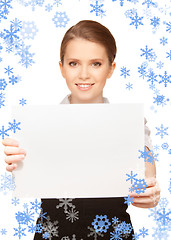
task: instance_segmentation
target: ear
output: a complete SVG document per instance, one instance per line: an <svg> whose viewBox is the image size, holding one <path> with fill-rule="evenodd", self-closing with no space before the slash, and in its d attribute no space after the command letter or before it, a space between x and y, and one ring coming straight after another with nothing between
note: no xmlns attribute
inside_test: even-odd
<svg viewBox="0 0 171 240"><path fill-rule="evenodd" d="M108 74L107 78L110 78L112 75L115 69L116 65L116 64L113 60L112 66L110 66L110 70Z"/></svg>
<svg viewBox="0 0 171 240"><path fill-rule="evenodd" d="M63 62L59 61L59 65L61 73L63 77L64 78L65 78L64 69L63 68L62 63Z"/></svg>

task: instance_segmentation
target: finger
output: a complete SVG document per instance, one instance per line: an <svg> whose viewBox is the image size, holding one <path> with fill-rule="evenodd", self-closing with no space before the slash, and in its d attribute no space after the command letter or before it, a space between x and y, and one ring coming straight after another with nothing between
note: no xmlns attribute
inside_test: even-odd
<svg viewBox="0 0 171 240"><path fill-rule="evenodd" d="M158 202L160 198L160 195L156 195L153 197L141 197L137 198L139 197L134 197L133 199L133 203L140 204L150 204Z"/></svg>
<svg viewBox="0 0 171 240"><path fill-rule="evenodd" d="M12 155L18 154L22 154L26 155L26 153L25 149L24 149L17 147L6 146L4 149L4 153L7 155L10 155L14 154Z"/></svg>
<svg viewBox="0 0 171 240"><path fill-rule="evenodd" d="M146 178L145 181L149 188L150 187L155 186L157 182L156 178L154 177L150 177L152 178Z"/></svg>
<svg viewBox="0 0 171 240"><path fill-rule="evenodd" d="M26 155L21 154L19 155L10 155L6 157L5 158L5 162L8 164L19 162L23 160L24 160L25 156Z"/></svg>
<svg viewBox="0 0 171 240"><path fill-rule="evenodd" d="M129 194L131 198L132 197L147 197L155 195L160 193L160 189L158 185L153 186L155 187L147 187L145 191L139 194L135 193L131 193Z"/></svg>
<svg viewBox="0 0 171 240"><path fill-rule="evenodd" d="M2 140L2 144L5 146L10 146L19 147L19 142L15 139L10 138L6 138Z"/></svg>
<svg viewBox="0 0 171 240"><path fill-rule="evenodd" d="M7 165L6 170L10 172L11 172L17 168L17 164L10 164L12 165Z"/></svg>
<svg viewBox="0 0 171 240"><path fill-rule="evenodd" d="M131 203L133 206L140 208L152 208L156 206L154 203L149 204L145 204L135 203L137 204Z"/></svg>

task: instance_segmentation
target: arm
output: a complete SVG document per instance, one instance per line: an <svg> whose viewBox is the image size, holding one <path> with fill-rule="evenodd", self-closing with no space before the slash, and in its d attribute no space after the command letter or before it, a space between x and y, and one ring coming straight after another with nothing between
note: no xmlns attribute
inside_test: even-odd
<svg viewBox="0 0 171 240"><path fill-rule="evenodd" d="M151 157L152 155L153 161L154 162L151 162L145 161L145 179L146 183L148 186L145 191L146 192L138 194L136 193L132 193L131 192L130 197L133 197L133 201L132 205L137 207L144 208L151 208L157 206L158 203L160 199L160 193L161 191L158 183L156 177L156 169L155 160L150 149L146 146L146 150ZM150 137L150 130L145 126L145 131L146 143L149 143L145 145L152 145L150 143L151 140ZM145 124L147 122L145 118Z"/></svg>

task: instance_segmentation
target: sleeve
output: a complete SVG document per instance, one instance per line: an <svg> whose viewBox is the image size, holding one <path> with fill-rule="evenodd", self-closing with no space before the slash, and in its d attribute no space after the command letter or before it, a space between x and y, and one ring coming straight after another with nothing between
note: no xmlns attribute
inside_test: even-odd
<svg viewBox="0 0 171 240"><path fill-rule="evenodd" d="M147 121L145 117L144 118L144 132L145 130L144 135L145 139L144 140L145 146L146 146L152 151L154 151L151 138L150 134L151 132L149 128L147 127L149 126L146 126Z"/></svg>

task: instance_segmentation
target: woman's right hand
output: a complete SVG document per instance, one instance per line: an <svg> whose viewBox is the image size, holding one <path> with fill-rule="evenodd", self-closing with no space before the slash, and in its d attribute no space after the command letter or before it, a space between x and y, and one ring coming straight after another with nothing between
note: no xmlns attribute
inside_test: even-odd
<svg viewBox="0 0 171 240"><path fill-rule="evenodd" d="M19 147L19 142L17 140L10 138L4 138L6 139L2 140L2 144L5 146L4 151L4 152L6 156L4 160L8 164L6 168L6 170L12 172L17 166L17 162L23 161L26 155L26 151L23 149Z"/></svg>

